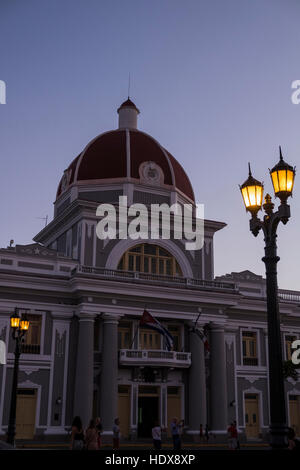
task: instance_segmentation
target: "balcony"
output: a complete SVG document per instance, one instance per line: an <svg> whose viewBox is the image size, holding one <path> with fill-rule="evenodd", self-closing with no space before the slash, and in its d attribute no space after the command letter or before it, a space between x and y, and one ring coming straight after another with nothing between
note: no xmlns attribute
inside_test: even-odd
<svg viewBox="0 0 300 470"><path fill-rule="evenodd" d="M40 345L34 344L29 344L23 343L22 346L22 353L25 354L40 354Z"/></svg>
<svg viewBox="0 0 300 470"><path fill-rule="evenodd" d="M258 366L258 358L254 357L243 357L243 365L246 366Z"/></svg>
<svg viewBox="0 0 300 470"><path fill-rule="evenodd" d="M163 367L186 368L190 367L191 363L191 353L186 352L182 352L161 350L142 350L124 349L119 350L119 361L120 365L127 366L152 366Z"/></svg>
<svg viewBox="0 0 300 470"><path fill-rule="evenodd" d="M186 278L179 276L158 275L156 274L117 270L79 265L72 270L72 276L77 275L95 275L102 279L107 279L117 281L157 285L161 286L165 285L179 288L183 288L201 290L219 290L234 293L238 292L236 284L232 282L224 282L190 278Z"/></svg>
<svg viewBox="0 0 300 470"><path fill-rule="evenodd" d="M300 293L296 291L286 290L280 289L278 292L278 296L280 301L283 301L300 303Z"/></svg>

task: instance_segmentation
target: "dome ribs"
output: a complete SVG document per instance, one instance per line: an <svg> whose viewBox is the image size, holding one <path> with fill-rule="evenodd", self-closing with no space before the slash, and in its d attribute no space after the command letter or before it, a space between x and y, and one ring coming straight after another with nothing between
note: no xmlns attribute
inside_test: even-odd
<svg viewBox="0 0 300 470"><path fill-rule="evenodd" d="M130 142L131 164L131 176L134 178L139 178L139 168L141 164L146 161L152 161L161 167L164 173L164 184L172 186L172 177L169 165L167 160L160 146L149 136L141 132L134 132L130 131Z"/></svg>
<svg viewBox="0 0 300 470"><path fill-rule="evenodd" d="M126 177L126 132L122 130L123 131L113 131L104 134L92 142L85 152L79 166L77 177L77 181L84 180L90 180L110 178L121 178Z"/></svg>

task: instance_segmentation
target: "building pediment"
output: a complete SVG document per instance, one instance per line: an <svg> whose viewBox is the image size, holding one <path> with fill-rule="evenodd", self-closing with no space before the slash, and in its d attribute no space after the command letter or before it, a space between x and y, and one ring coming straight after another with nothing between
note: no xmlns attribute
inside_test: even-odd
<svg viewBox="0 0 300 470"><path fill-rule="evenodd" d="M223 276L219 276L215 278L218 279L228 279L238 281L252 281L261 282L266 280L260 275L258 275L254 273L249 270L243 270L245 271L237 272L232 272Z"/></svg>

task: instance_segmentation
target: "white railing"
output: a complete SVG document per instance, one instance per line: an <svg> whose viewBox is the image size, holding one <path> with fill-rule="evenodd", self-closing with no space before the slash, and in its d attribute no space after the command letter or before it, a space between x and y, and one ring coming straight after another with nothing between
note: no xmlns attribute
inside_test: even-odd
<svg viewBox="0 0 300 470"><path fill-rule="evenodd" d="M292 302L296 302L300 303L300 293L295 291L283 290L279 290L278 293L279 300L283 300Z"/></svg>
<svg viewBox="0 0 300 470"><path fill-rule="evenodd" d="M174 367L185 368L190 367L191 363L191 353L187 352L168 351L162 350L142 350L124 349L119 350L119 361L120 365L147 366L157 366Z"/></svg>
<svg viewBox="0 0 300 470"><path fill-rule="evenodd" d="M181 277L179 276L174 276L160 275L148 273L135 272L109 269L104 268L79 265L72 271L72 275L81 274L89 274L116 280L127 280L133 282L142 282L147 281L147 283L160 284L171 284L174 286L201 289L217 289L231 291L236 291L237 289L235 284L231 282L223 282Z"/></svg>

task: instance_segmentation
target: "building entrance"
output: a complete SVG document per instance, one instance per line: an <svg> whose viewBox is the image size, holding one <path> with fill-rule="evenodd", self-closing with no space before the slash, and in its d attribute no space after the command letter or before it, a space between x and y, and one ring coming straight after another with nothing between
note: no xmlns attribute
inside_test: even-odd
<svg viewBox="0 0 300 470"><path fill-rule="evenodd" d="M138 437L151 438L152 434L151 431L155 423L158 419L159 415L159 398L156 393L147 393L140 393L138 400Z"/></svg>
<svg viewBox="0 0 300 470"><path fill-rule="evenodd" d="M254 439L259 437L260 428L259 419L258 395L254 394L245 394L245 429L247 438Z"/></svg>
<svg viewBox="0 0 300 470"><path fill-rule="evenodd" d="M37 398L35 389L18 389L17 392L16 422L16 439L33 439L35 430L36 404Z"/></svg>

